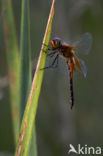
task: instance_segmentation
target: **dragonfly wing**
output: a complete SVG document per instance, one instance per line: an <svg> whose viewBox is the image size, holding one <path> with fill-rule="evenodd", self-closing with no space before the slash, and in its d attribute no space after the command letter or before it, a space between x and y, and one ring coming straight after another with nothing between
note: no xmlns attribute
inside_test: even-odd
<svg viewBox="0 0 103 156"><path fill-rule="evenodd" d="M88 54L91 48L92 42L92 35L89 33L85 33L80 39L80 40L74 43L75 49L75 50L77 53Z"/></svg>
<svg viewBox="0 0 103 156"><path fill-rule="evenodd" d="M76 55L74 55L74 60L76 67L78 67L79 70L82 70L79 59L78 59Z"/></svg>
<svg viewBox="0 0 103 156"><path fill-rule="evenodd" d="M79 58L80 66L81 66L84 77L86 77L87 73L87 69L84 61L80 59Z"/></svg>
<svg viewBox="0 0 103 156"><path fill-rule="evenodd" d="M51 68L50 69L50 70L59 74L62 75L68 76L68 67L66 61L63 57L59 56L58 59L58 61L57 59L53 67ZM46 67L50 66L55 58L55 55L51 57L47 57L46 62Z"/></svg>

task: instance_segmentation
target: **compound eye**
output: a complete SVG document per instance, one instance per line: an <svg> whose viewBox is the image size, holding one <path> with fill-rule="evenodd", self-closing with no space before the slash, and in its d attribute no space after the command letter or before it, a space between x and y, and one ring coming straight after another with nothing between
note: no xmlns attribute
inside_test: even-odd
<svg viewBox="0 0 103 156"><path fill-rule="evenodd" d="M53 41L54 45L56 45L56 41L54 39Z"/></svg>
<svg viewBox="0 0 103 156"><path fill-rule="evenodd" d="M59 45L59 44L58 40L55 40L54 43L57 48Z"/></svg>
<svg viewBox="0 0 103 156"><path fill-rule="evenodd" d="M58 47L58 43L59 43L56 39L56 44Z"/></svg>

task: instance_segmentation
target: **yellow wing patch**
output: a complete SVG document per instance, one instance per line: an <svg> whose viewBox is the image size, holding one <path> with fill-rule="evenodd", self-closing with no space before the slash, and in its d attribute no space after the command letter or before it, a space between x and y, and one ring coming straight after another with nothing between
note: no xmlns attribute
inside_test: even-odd
<svg viewBox="0 0 103 156"><path fill-rule="evenodd" d="M74 57L75 63L78 68L78 69L82 71L82 69L78 59L74 54Z"/></svg>

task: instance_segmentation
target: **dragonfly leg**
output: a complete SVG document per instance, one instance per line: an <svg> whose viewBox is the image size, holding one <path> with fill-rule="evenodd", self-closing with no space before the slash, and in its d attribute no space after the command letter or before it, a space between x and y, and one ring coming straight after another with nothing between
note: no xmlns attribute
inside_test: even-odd
<svg viewBox="0 0 103 156"><path fill-rule="evenodd" d="M48 50L51 51L49 50L53 50L47 46L49 45L47 45L43 43L44 46L47 47L47 50L43 52L47 53Z"/></svg>
<svg viewBox="0 0 103 156"><path fill-rule="evenodd" d="M47 54L48 50L49 49L44 50L42 49L45 54Z"/></svg>
<svg viewBox="0 0 103 156"><path fill-rule="evenodd" d="M54 52L52 52L46 55L52 57L53 57L56 52L55 50Z"/></svg>
<svg viewBox="0 0 103 156"><path fill-rule="evenodd" d="M56 50L58 48L49 48L48 45L44 44L42 44L46 47L48 48L44 51L47 55L48 50L49 51L53 51L51 52L46 56L49 56L51 57L57 52L53 50Z"/></svg>
<svg viewBox="0 0 103 156"><path fill-rule="evenodd" d="M49 46L44 43L42 44L46 47L47 47Z"/></svg>
<svg viewBox="0 0 103 156"><path fill-rule="evenodd" d="M41 70L52 68L55 68L58 66L58 59L59 55L56 55L56 56L51 65L48 66L40 69ZM55 67L54 65L56 63ZM57 60L57 63L56 62ZM54 66L54 67L53 67L53 66Z"/></svg>
<svg viewBox="0 0 103 156"><path fill-rule="evenodd" d="M53 51L53 49L48 47L46 44L42 44L45 46L46 46L46 50L40 49L43 50L44 53L48 55L46 56L48 56L50 55L52 58L51 54L52 56L54 52L49 52L51 53L47 54L49 50L50 51ZM56 52L55 51L55 53L56 53Z"/></svg>

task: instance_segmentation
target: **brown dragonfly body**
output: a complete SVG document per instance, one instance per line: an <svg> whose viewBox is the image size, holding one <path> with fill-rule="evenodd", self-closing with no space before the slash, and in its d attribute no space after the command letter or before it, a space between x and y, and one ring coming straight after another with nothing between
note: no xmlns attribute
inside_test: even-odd
<svg viewBox="0 0 103 156"><path fill-rule="evenodd" d="M70 74L70 95L71 93L70 98L71 96L70 100L71 110L74 104L74 99L73 84L73 71L77 70L75 68L75 63L77 67L81 70L81 67L78 59L74 53L75 47L67 44L62 44L61 40L58 38L54 38L54 39L50 41L51 47L52 45L52 50L55 50L58 54L62 56L66 59L68 67Z"/></svg>
<svg viewBox="0 0 103 156"><path fill-rule="evenodd" d="M85 77L86 75L86 68L82 60L82 63L81 60L77 57L75 52L78 51L82 52L82 49L86 55L89 51L92 43L91 40L92 42L92 37L90 33L86 33L80 40L81 41L77 42L77 45L70 45L63 42L62 42L60 38L53 38L50 42L50 44L52 48L51 50L54 51L49 54L48 55L52 57L53 56L56 54L56 56L54 60L50 66L46 67L45 68L45 69L53 67L54 63L55 65L56 59L58 63L58 57L60 56L64 57L65 61L66 60L68 68L70 75L70 100L71 110L74 104L74 100L73 83L73 72L78 70L77 69L79 69L81 72L82 70Z"/></svg>

